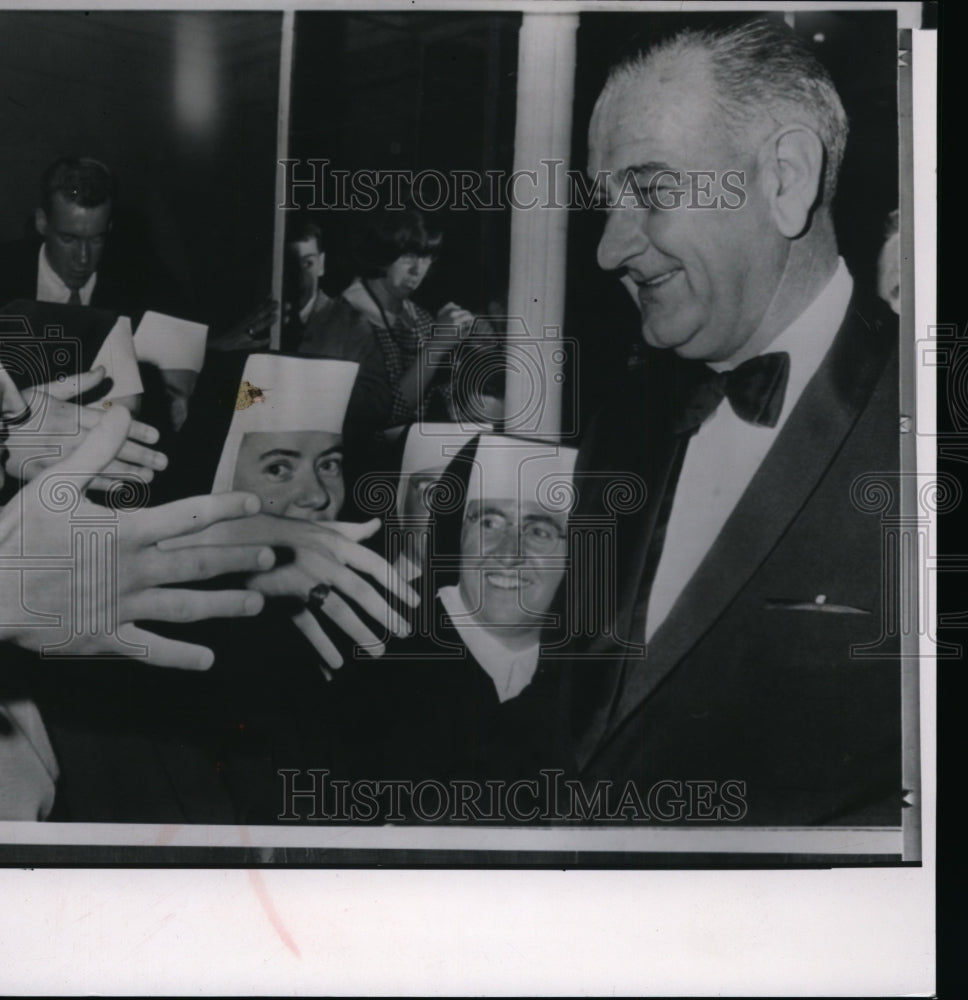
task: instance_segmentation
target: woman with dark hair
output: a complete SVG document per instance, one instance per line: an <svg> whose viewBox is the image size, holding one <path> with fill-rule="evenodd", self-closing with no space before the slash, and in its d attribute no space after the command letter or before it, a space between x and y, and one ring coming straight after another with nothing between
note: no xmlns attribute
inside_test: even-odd
<svg viewBox="0 0 968 1000"><path fill-rule="evenodd" d="M446 352L425 350L434 335L434 327L446 327L451 336L468 334L475 316L451 302L442 307L435 318L411 300L439 252L443 237L416 209L386 210L362 216L354 234L352 246L357 277L333 304L309 323L298 353L358 362L361 368L347 415L349 425L376 430L411 422L419 415L424 395L444 362Z"/></svg>

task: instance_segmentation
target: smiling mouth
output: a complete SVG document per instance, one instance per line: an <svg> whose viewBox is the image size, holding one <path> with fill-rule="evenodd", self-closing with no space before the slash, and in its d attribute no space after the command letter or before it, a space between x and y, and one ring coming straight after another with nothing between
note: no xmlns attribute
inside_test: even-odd
<svg viewBox="0 0 968 1000"><path fill-rule="evenodd" d="M503 590L514 590L526 588L532 585L531 581L518 575L517 573L513 574L496 572L489 572L484 574L485 582L490 586Z"/></svg>
<svg viewBox="0 0 968 1000"><path fill-rule="evenodd" d="M647 292L660 287L669 281L680 272L680 268L675 268L668 271L664 272L649 279L636 281L640 292Z"/></svg>

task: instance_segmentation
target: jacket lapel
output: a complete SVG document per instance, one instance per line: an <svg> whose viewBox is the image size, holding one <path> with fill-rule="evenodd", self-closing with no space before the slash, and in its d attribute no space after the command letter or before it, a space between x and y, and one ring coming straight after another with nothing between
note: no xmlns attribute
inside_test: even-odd
<svg viewBox="0 0 968 1000"><path fill-rule="evenodd" d="M710 629L778 543L824 475L867 402L897 338L862 316L853 302L830 351L807 386L782 431L709 552L649 644L646 657L627 660L606 726L599 716L595 729L580 742L579 765L583 766L608 734L614 732Z"/></svg>

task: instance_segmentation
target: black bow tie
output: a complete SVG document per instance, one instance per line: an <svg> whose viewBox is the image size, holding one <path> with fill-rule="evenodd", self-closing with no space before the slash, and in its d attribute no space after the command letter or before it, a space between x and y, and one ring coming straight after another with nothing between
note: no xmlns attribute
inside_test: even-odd
<svg viewBox="0 0 968 1000"><path fill-rule="evenodd" d="M676 430L680 433L688 433L698 428L718 407L724 397L728 399L735 413L745 421L770 428L775 427L781 414L789 372L789 355L784 352L773 352L756 357L727 372L716 372L708 368L691 391L686 394L683 406L677 417Z"/></svg>

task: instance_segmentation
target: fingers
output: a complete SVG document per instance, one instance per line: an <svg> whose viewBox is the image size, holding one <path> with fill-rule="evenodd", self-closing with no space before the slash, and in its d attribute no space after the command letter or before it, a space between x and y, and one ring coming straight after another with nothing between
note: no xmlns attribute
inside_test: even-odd
<svg viewBox="0 0 968 1000"><path fill-rule="evenodd" d="M253 494L238 492L196 496L152 508L150 521L143 521L145 536L153 542L180 535L198 532L220 522L257 514L261 507L260 499Z"/></svg>
<svg viewBox="0 0 968 1000"><path fill-rule="evenodd" d="M126 624L119 627L118 634L126 642L147 646L148 653L145 662L154 666L193 670L206 670L214 663L214 653L205 647L166 638L147 631L130 624Z"/></svg>
<svg viewBox="0 0 968 1000"><path fill-rule="evenodd" d="M124 611L125 617L131 620L144 620L168 622L191 622L214 618L250 617L259 614L264 606L264 599L261 594L247 590L208 591L183 589L148 588L125 602Z"/></svg>
<svg viewBox="0 0 968 1000"><path fill-rule="evenodd" d="M102 365L73 377L66 377L35 387L53 398L63 401L70 400L87 392L94 388L102 382L106 376L106 368Z"/></svg>
<svg viewBox="0 0 968 1000"><path fill-rule="evenodd" d="M321 612L353 640L357 645L363 648L374 658L384 655L386 648L383 642L367 627L338 594L330 593L322 605Z"/></svg>
<svg viewBox="0 0 968 1000"><path fill-rule="evenodd" d="M356 602L366 613L376 621L384 624L390 632L398 636L409 636L410 630L408 624L378 593L375 589L350 570L341 567L333 575L332 586Z"/></svg>
<svg viewBox="0 0 968 1000"><path fill-rule="evenodd" d="M375 553L360 546L355 546L346 553L345 564L370 576L411 607L416 607L420 602L419 594L411 587L401 572Z"/></svg>
<svg viewBox="0 0 968 1000"><path fill-rule="evenodd" d="M78 487L82 489L87 487L92 479L107 468L119 453L126 439L131 420L130 414L123 407L113 407L104 413L99 422L86 436L79 446L50 470L78 475Z"/></svg>
<svg viewBox="0 0 968 1000"><path fill-rule="evenodd" d="M342 666L343 660L338 650L309 611L304 609L293 617L292 621L307 638L324 661L333 669L337 669Z"/></svg>
<svg viewBox="0 0 968 1000"><path fill-rule="evenodd" d="M379 518L374 518L369 521L362 523L341 522L337 521L329 522L325 525L326 529L336 531L348 540L357 542L373 536L379 529L382 523Z"/></svg>
<svg viewBox="0 0 968 1000"><path fill-rule="evenodd" d="M264 572L271 568L275 560L274 551L267 546L243 545L203 546L169 552L164 552L150 548L142 550L141 557L143 564L138 575L148 586L205 580L231 573L253 573Z"/></svg>
<svg viewBox="0 0 968 1000"><path fill-rule="evenodd" d="M150 445L156 444L160 437L160 433L155 427L137 420L132 420L131 426L128 434L129 440L139 442L143 444Z"/></svg>
<svg viewBox="0 0 968 1000"><path fill-rule="evenodd" d="M146 447L131 440L129 434L129 438L124 444L119 454L119 459L131 465L150 470L160 471L166 468L168 464L168 458L162 453ZM149 430L154 430L146 425L141 425Z"/></svg>

